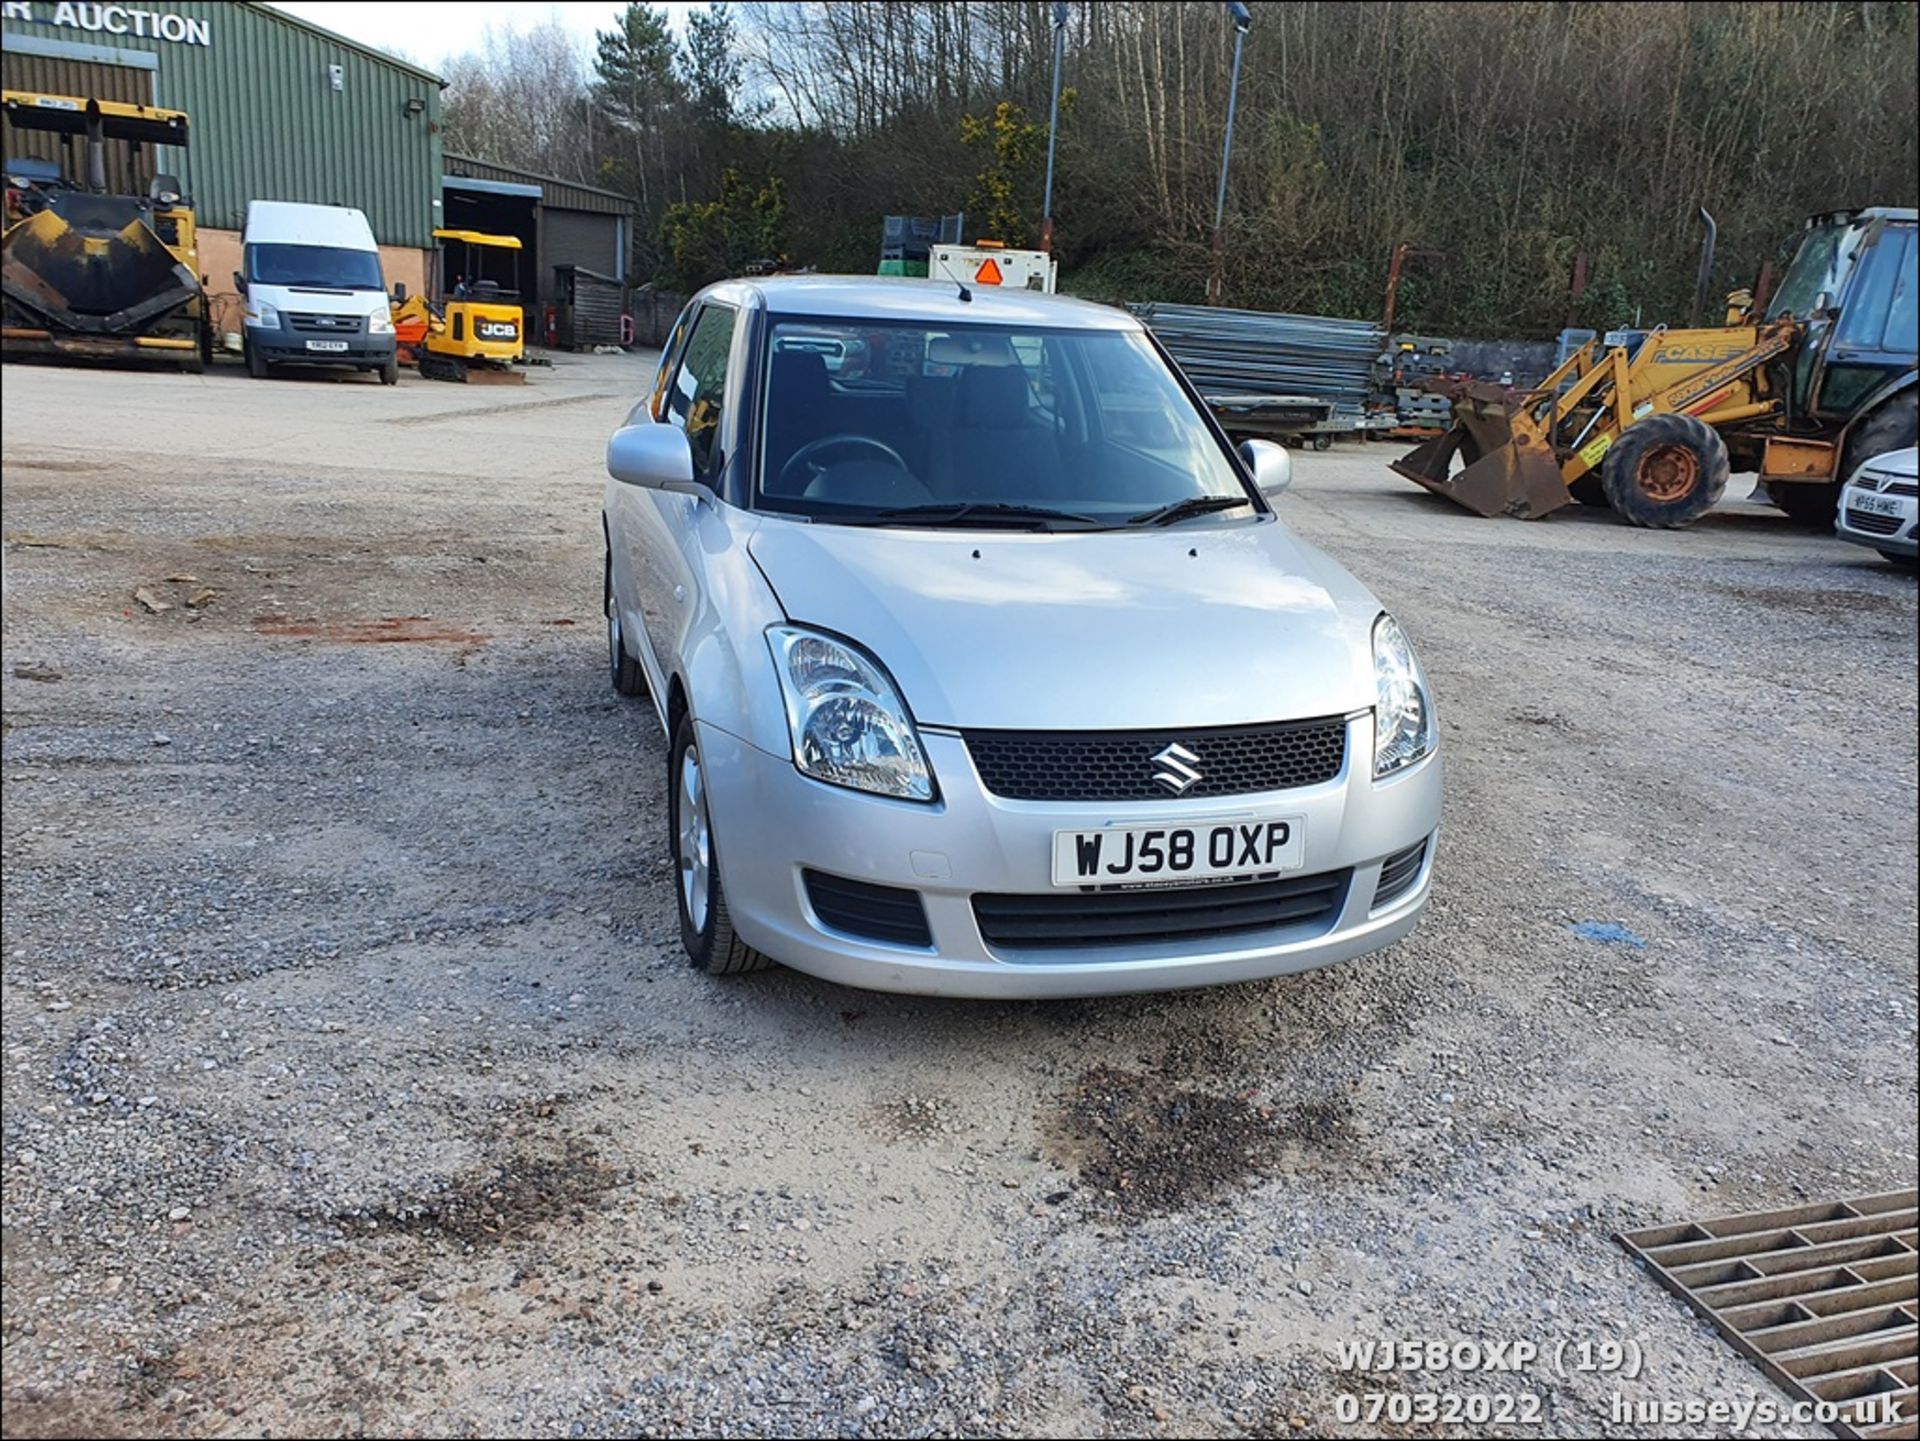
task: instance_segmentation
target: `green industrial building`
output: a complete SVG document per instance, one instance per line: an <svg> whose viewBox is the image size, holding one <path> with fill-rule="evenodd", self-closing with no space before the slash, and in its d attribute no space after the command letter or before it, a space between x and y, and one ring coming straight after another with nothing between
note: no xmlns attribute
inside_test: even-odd
<svg viewBox="0 0 1920 1441"><path fill-rule="evenodd" d="M178 3L150 8L113 4L7 0L0 7L5 88L157 105L189 113L189 145L162 148L147 168L179 176L203 227L200 262L216 293L239 262L238 234L250 199L271 199L349 205L365 211L382 246L389 277L419 287L441 209L440 77L388 55L255 3ZM7 135L7 159L36 153L54 137Z"/></svg>
<svg viewBox="0 0 1920 1441"><path fill-rule="evenodd" d="M525 248L524 294L532 305L554 300L555 265L569 264L624 281L632 211L623 196L443 154L440 76L259 3L178 3L144 6L40 0L0 0L0 41L6 89L140 103L188 112L189 146L140 157L141 174L112 177L144 188L154 171L176 175L195 206L201 229L200 263L219 311L237 306L229 277L241 264L239 237L248 201L266 199L352 206L365 212L380 243L388 282L423 289L435 227L488 225L520 236ZM6 133L6 158L60 159L59 136Z"/></svg>

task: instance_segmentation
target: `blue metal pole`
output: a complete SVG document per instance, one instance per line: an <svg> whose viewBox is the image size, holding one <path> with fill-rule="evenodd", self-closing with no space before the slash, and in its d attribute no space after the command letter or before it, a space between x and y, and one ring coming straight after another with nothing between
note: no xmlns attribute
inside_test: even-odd
<svg viewBox="0 0 1920 1441"><path fill-rule="evenodd" d="M1054 6L1054 25L1056 36L1048 133L1048 145L1041 236L1041 250L1050 253L1053 232L1051 207L1055 161L1055 152L1067 7L1063 2Z"/></svg>
<svg viewBox="0 0 1920 1441"><path fill-rule="evenodd" d="M1242 48L1246 31L1244 27L1237 27L1236 38L1221 170L1218 189L1215 228L1217 233L1223 225L1229 166L1236 112L1238 81L1240 72Z"/></svg>

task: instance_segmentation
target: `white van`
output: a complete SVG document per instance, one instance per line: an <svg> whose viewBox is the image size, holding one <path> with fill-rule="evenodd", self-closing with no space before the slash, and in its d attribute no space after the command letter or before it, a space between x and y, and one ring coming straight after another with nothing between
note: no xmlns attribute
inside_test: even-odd
<svg viewBox="0 0 1920 1441"><path fill-rule="evenodd" d="M236 287L246 299L245 350L251 376L265 378L275 363L342 365L378 372L384 385L397 384L396 341L378 248L366 216L358 209L310 204L255 200L248 204L243 238L245 270L235 274Z"/></svg>

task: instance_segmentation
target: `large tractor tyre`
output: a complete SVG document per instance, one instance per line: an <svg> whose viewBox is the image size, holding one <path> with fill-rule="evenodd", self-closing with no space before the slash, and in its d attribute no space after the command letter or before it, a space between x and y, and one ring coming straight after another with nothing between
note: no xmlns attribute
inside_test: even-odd
<svg viewBox="0 0 1920 1441"><path fill-rule="evenodd" d="M1715 430L1695 418L1675 413L1652 414L1630 426L1607 452L1600 477L1606 498L1615 510L1633 524L1653 528L1680 528L1690 525L1722 499L1731 471L1725 443Z"/></svg>
<svg viewBox="0 0 1920 1441"><path fill-rule="evenodd" d="M1571 483L1569 490L1574 501L1583 506L1607 509L1612 508L1601 477L1597 471L1590 471Z"/></svg>
<svg viewBox="0 0 1920 1441"><path fill-rule="evenodd" d="M674 885L684 948L694 968L709 975L738 974L765 969L774 963L741 940L735 933L722 884L695 727L690 714L679 717L671 747L668 777L668 837L674 861Z"/></svg>

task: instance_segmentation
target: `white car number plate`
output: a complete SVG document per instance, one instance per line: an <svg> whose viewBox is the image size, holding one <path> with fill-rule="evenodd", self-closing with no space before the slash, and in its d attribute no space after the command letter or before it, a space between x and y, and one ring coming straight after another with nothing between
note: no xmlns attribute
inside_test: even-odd
<svg viewBox="0 0 1920 1441"><path fill-rule="evenodd" d="M1851 506L1869 514L1884 515L1897 515L1901 513L1902 507L1896 498L1889 496L1856 493L1850 502Z"/></svg>
<svg viewBox="0 0 1920 1441"><path fill-rule="evenodd" d="M345 353L349 347L348 342L341 340L306 340L305 345L306 349L310 351L332 353Z"/></svg>
<svg viewBox="0 0 1920 1441"><path fill-rule="evenodd" d="M1055 831L1053 855L1053 885L1074 887L1154 883L1244 877L1296 869L1304 865L1304 816L1274 818L1203 820L1174 825L1109 827L1090 831Z"/></svg>

